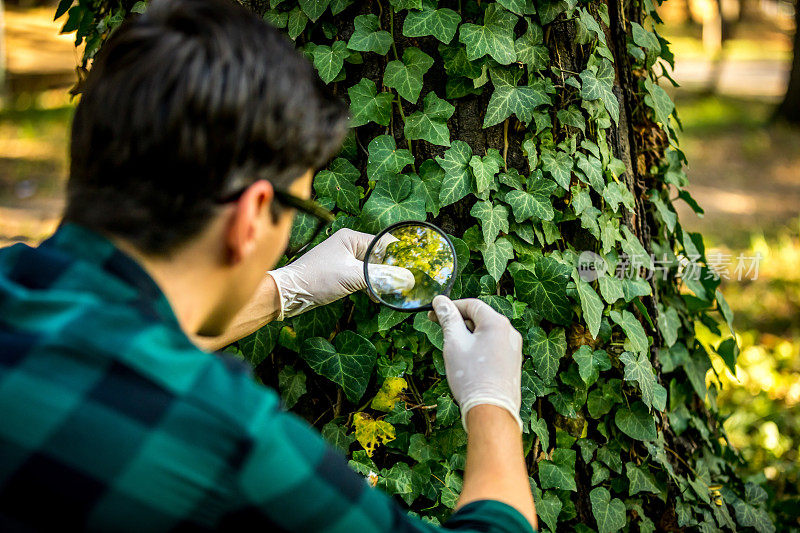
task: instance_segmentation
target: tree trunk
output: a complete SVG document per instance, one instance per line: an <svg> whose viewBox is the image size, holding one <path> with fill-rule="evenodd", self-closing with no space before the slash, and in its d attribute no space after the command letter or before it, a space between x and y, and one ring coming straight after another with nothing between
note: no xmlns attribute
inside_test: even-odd
<svg viewBox="0 0 800 533"><path fill-rule="evenodd" d="M787 91L782 102L777 108L774 116L776 120L782 121L797 125L800 125L800 1L795 1L795 29L793 58Z"/></svg>
<svg viewBox="0 0 800 533"><path fill-rule="evenodd" d="M662 97L657 88L644 90L652 74L629 52L632 38L639 38L632 25L646 26L646 16L639 3L614 0L590 6L587 13L601 20L600 10L607 10L608 24L597 25L597 37L606 41L613 59L613 97L619 103L619 118L604 130L590 124L585 131L560 122L560 112L576 102L567 79L582 80L577 74L586 71L593 48L587 44L586 28L580 29L577 12L573 17L559 16L544 25L543 39L552 73L544 69L538 75L552 78L557 87L550 114L556 143L572 138L605 142L624 168L617 178L634 199L628 210L623 208L620 220L648 253L654 252L654 239L660 248L677 246L678 237L665 229L660 217L653 209L652 196L665 191L663 174L671 129L665 118L654 113L653 99ZM662 472L667 499L645 498L627 518L643 530L654 523L659 530L674 531L697 524L731 519L726 506L711 508L694 518L687 517L678 478L694 479L693 469L680 459L701 453L703 446L697 435L689 435L684 428L674 429L666 412L654 411L661 444L647 450L632 442L628 457L630 469L650 454L660 457L660 468L675 472L674 479ZM484 156L494 150L503 155L505 167L527 173L528 163L522 145L532 129L513 115L497 124L484 128L484 117L492 97L489 82L481 94L469 94L449 101L456 107L448 123L451 140L466 141L475 156ZM374 82L379 91L390 91L383 77L388 61L401 59L404 50L414 46L436 59L440 43L431 38L406 37L402 31L408 10L394 10L390 5L409 5L415 2L375 2L358 2L331 19L338 32L335 39L347 42L354 33L353 20L357 15L378 14L381 29L390 31L396 48L385 56L365 52L362 64L346 64L347 82L332 84L341 97L347 98L346 88L364 77ZM402 127L408 116L424 109L422 97L431 91L441 97L446 94L448 77L443 62L437 59L425 74L419 100L414 104L399 98L392 107L392 119L388 129L372 123L356 128L359 157L350 159L366 177L369 140L382 133L391 133L398 147L412 150L417 171L422 161L444 157L448 148L420 140L408 141ZM532 476L549 489L539 468L541 461L553 459L552 451L560 446L552 437L562 432L571 438L590 435L582 440L592 443L607 422L593 420L583 408L574 417L566 416L541 396L529 407L549 423L551 442L541 442L539 437L526 439ZM649 278L650 293L631 302L633 316L652 340L648 353L655 375L656 388L672 379L674 390L692 391L661 372L665 344L663 331L653 325L669 306L683 306L675 280L660 283ZM573 528L577 522L593 525L601 520L595 499L595 484L588 470L606 468L589 454L574 463L576 494L551 490L538 493L537 497L564 506L561 515L549 516L547 526ZM434 221L449 233L463 238L477 222L470 215L476 200L471 195L451 205L444 206ZM566 220L558 225L562 239L543 248L593 250L597 243L583 228L584 221ZM576 320L565 329L570 352L585 344L598 345L584 322ZM463 23L480 24L483 11L480 3L440 1L438 6L460 11ZM697 413L710 434L718 434L719 426L700 397L694 396L687 409ZM348 304L336 328L357 329L373 316L360 314ZM415 401L423 404L424 390L441 377L433 374L409 379ZM554 208L566 211L571 203L570 194L582 186L579 174L570 176L571 189L561 198L553 198ZM515 278L505 272L497 284L496 295L515 294ZM320 405L328 405L337 393L322 383L316 395ZM241 0L262 16L269 8L267 0ZM274 359L261 369L264 380L276 384ZM297 36L298 47L320 37L317 30ZM433 439L431 412L425 410L425 437ZM685 332L687 343L694 342L690 318ZM622 349L608 348L613 358L620 358ZM536 3L539 9L567 3ZM294 353L282 357L278 348L278 360L291 361ZM369 180L363 176L357 183L369 189ZM319 421L316 411L305 413L309 419ZM595 201L608 210L601 197L592 195ZM704 352L694 352L693 357L708 358ZM661 44L645 53L660 52ZM526 3L502 2L506 6ZM458 43L458 33L451 42ZM601 448L615 445L612 441Z"/></svg>

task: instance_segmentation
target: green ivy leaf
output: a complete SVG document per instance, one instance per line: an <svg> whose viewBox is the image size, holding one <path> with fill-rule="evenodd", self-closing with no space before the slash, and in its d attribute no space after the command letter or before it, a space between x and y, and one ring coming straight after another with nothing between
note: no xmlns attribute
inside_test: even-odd
<svg viewBox="0 0 800 533"><path fill-rule="evenodd" d="M444 180L442 180L439 199L442 207L446 206L458 201L472 191L470 168L469 164L472 156L472 151L468 144L460 140L452 141L451 147L445 152L443 157L437 157L436 160L445 172Z"/></svg>
<svg viewBox="0 0 800 533"><path fill-rule="evenodd" d="M597 461L593 461L591 464L592 468L592 474L590 482L592 486L597 485L610 478L610 470L601 463Z"/></svg>
<svg viewBox="0 0 800 533"><path fill-rule="evenodd" d="M407 117L404 126L404 133L407 138L413 140L425 140L435 145L450 146L450 133L446 123L453 114L456 108L446 101L438 98L432 90L424 99L424 107L422 111L417 111Z"/></svg>
<svg viewBox="0 0 800 533"><path fill-rule="evenodd" d="M330 3L330 0L298 0L300 7L310 20L315 22L325 11Z"/></svg>
<svg viewBox="0 0 800 533"><path fill-rule="evenodd" d="M511 206L516 222L520 223L532 218L540 220L552 220L554 216L554 212L550 196L556 192L556 185L553 181L543 178L528 180L528 192L514 190L507 193L504 200Z"/></svg>
<svg viewBox="0 0 800 533"><path fill-rule="evenodd" d="M388 63L384 72L384 84L397 90L398 94L412 103L417 103L423 84L423 75L433 66L434 61L429 55L414 47L404 49L402 60L395 60Z"/></svg>
<svg viewBox="0 0 800 533"><path fill-rule="evenodd" d="M615 413L615 422L617 427L628 436L634 439L644 441L651 441L656 439L657 435L654 417L649 411L647 406L643 403L638 401L631 405L630 409L622 407Z"/></svg>
<svg viewBox="0 0 800 533"><path fill-rule="evenodd" d="M644 83L647 94L644 99L645 104L651 107L655 113L656 119L669 134L670 116L674 109L674 104L669 96L663 88L654 83L648 78Z"/></svg>
<svg viewBox="0 0 800 533"><path fill-rule="evenodd" d="M514 44L517 62L524 64L528 67L529 72L537 72L546 69L549 64L549 50L542 44L543 40L543 32L540 26L532 21L528 21L527 31L516 40Z"/></svg>
<svg viewBox="0 0 800 533"><path fill-rule="evenodd" d="M582 113L578 107L574 105L570 105L568 108L559 110L557 113L557 117L560 122L565 125L574 127L579 129L583 132L585 132L586 122Z"/></svg>
<svg viewBox="0 0 800 533"><path fill-rule="evenodd" d="M580 73L581 85L581 97L588 100L599 100L603 103L611 118L617 123L619 119L619 102L613 92L615 76L613 65L609 60L602 59L597 66L592 65Z"/></svg>
<svg viewBox="0 0 800 533"><path fill-rule="evenodd" d="M475 155L469 160L469 165L472 169L472 173L475 177L475 193L481 193L487 190L497 188L497 181L495 177L505 163L499 151L494 148L490 148L486 151L486 155L482 157Z"/></svg>
<svg viewBox="0 0 800 533"><path fill-rule="evenodd" d="M609 491L602 487L596 487L590 493L590 500L592 508L592 513L597 523L599 533L611 533L621 530L626 524L626 516L625 505L620 499L616 498L612 499Z"/></svg>
<svg viewBox="0 0 800 533"><path fill-rule="evenodd" d="M497 281L498 281L506 269L507 262L514 258L513 246L509 240L505 237L500 237L492 243L481 246L480 249L482 255L487 269L490 275Z"/></svg>
<svg viewBox="0 0 800 533"><path fill-rule="evenodd" d="M774 533L776 529L768 513L762 509L753 506L741 500L737 500L733 505L737 521L742 527L752 527L760 533Z"/></svg>
<svg viewBox="0 0 800 533"><path fill-rule="evenodd" d="M423 434L418 433L411 435L409 442L408 455L416 461L420 462L440 460L442 458L437 449L432 446L427 440Z"/></svg>
<svg viewBox="0 0 800 533"><path fill-rule="evenodd" d="M362 212L362 219L365 230L376 233L396 222L407 220L418 220L422 221L426 220L425 199L422 190L424 186L418 178L404 175L392 175L379 182L367 201L364 205Z"/></svg>
<svg viewBox="0 0 800 533"><path fill-rule="evenodd" d="M666 400L667 396L666 389L657 382L652 366L648 357L641 353L637 355L630 352L624 352L620 357L620 361L625 364L624 377L625 381L633 381L637 383L642 394L642 400L649 408L654 407L661 412L666 408Z"/></svg>
<svg viewBox="0 0 800 533"><path fill-rule="evenodd" d="M608 355L605 350L594 350L588 345L583 345L571 355L578 365L579 370L579 374L584 383L589 386L596 382L599 376L599 372L611 369L611 363Z"/></svg>
<svg viewBox="0 0 800 533"><path fill-rule="evenodd" d="M554 180L565 190L569 190L573 166L573 159L566 153L560 150L556 150L544 148L541 153L542 168L545 172L549 173Z"/></svg>
<svg viewBox="0 0 800 533"><path fill-rule="evenodd" d="M513 275L517 298L529 304L537 314L556 324L569 324L573 314L566 295L566 288L569 278L570 268L549 257L542 257L536 260L533 270L520 269Z"/></svg>
<svg viewBox="0 0 800 533"><path fill-rule="evenodd" d="M380 181L385 178L399 173L409 165L414 164L414 159L411 153L408 149L398 149L393 137L389 135L379 135L372 139L368 146L368 151L367 174L371 180Z"/></svg>
<svg viewBox="0 0 800 533"><path fill-rule="evenodd" d="M583 313L583 317L589 329L590 334L596 338L599 332L604 305L602 301L590 284L584 281L578 274L576 269L573 273L573 279L576 284L576 288Z"/></svg>
<svg viewBox="0 0 800 533"><path fill-rule="evenodd" d="M426 210L436 216L438 216L440 205L440 199L441 186L445 176L445 172L435 160L431 159L427 159L420 164L419 175L424 185L425 201ZM461 265L459 259L459 267Z"/></svg>
<svg viewBox="0 0 800 533"><path fill-rule="evenodd" d="M382 92L378 93L375 84L372 80L363 77L358 83L348 88L348 93L350 100L351 121L350 123L351 127L359 127L372 121L383 126L389 126L391 117L393 96L391 92Z"/></svg>
<svg viewBox="0 0 800 533"><path fill-rule="evenodd" d="M640 492L649 492L660 495L661 491L654 477L646 467L638 467L631 461L626 464L626 472L629 482L629 495L632 496Z"/></svg>
<svg viewBox="0 0 800 533"><path fill-rule="evenodd" d="M301 370L297 370L287 365L279 372L278 376L279 388L281 397L286 409L291 409L297 402L301 396L307 392L306 385L306 374Z"/></svg>
<svg viewBox="0 0 800 533"><path fill-rule="evenodd" d="M403 10L421 10L423 7L423 0L388 0L396 12Z"/></svg>
<svg viewBox="0 0 800 533"><path fill-rule="evenodd" d="M331 14L335 15L339 14L352 4L356 0L331 0L330 4Z"/></svg>
<svg viewBox="0 0 800 533"><path fill-rule="evenodd" d="M281 329L285 326L284 322L273 321L261 328L254 333L244 338L239 341L239 346L245 359L254 367L261 363L274 349L277 343Z"/></svg>
<svg viewBox="0 0 800 533"><path fill-rule="evenodd" d="M284 11L270 10L266 11L264 15L263 19L277 28L282 29L286 29L288 22L288 18L289 12ZM139 3L144 5L144 2L139 2Z"/></svg>
<svg viewBox="0 0 800 533"><path fill-rule="evenodd" d="M353 434L348 434L346 428L343 427L332 422L330 422L323 427L321 433L323 438L332 446L336 448L345 454L349 454L349 449L352 443L355 442L355 438Z"/></svg>
<svg viewBox="0 0 800 533"><path fill-rule="evenodd" d="M540 0L537 4L537 9L540 21L542 25L548 24L555 20L561 13L563 13L569 9L569 5L567 1L563 0Z"/></svg>
<svg viewBox="0 0 800 533"><path fill-rule="evenodd" d="M536 510L537 514L547 525L552 531L556 531L558 517L562 510L563 504L555 492L556 491L548 491L542 492L539 488L535 486L535 481L530 477L536 505Z"/></svg>
<svg viewBox="0 0 800 533"><path fill-rule="evenodd" d="M629 211L634 211L634 197L624 184L613 181L608 183L602 193L604 198L614 213L618 212L619 204L623 204Z"/></svg>
<svg viewBox="0 0 800 533"><path fill-rule="evenodd" d="M626 349L642 354L646 356L648 352L649 345L649 341L642 325L631 312L624 310L620 313L619 311L613 310L610 314L611 319L621 327L627 336L626 345Z"/></svg>
<svg viewBox="0 0 800 533"><path fill-rule="evenodd" d="M539 478L542 490L552 488L571 491L577 491L577 486L575 480L575 463L577 455L575 451L570 449L556 448L552 453L552 460L543 460L538 463L539 471Z"/></svg>
<svg viewBox="0 0 800 533"><path fill-rule="evenodd" d="M412 474L411 469L407 463L401 462L397 462L389 469L385 469L381 471L382 476L381 485L389 494L400 495L412 493Z"/></svg>
<svg viewBox="0 0 800 533"><path fill-rule="evenodd" d="M450 78L467 78L470 84L474 84L472 80L479 77L482 73L482 69L479 61L471 61L468 59L465 46L455 43L449 46L443 45L439 45L438 49L445 67L445 71Z"/></svg>
<svg viewBox="0 0 800 533"><path fill-rule="evenodd" d="M437 398L436 417L436 427L448 427L452 425L460 419L460 412L458 406L448 394Z"/></svg>
<svg viewBox="0 0 800 533"><path fill-rule="evenodd" d="M487 55L491 56L494 60L503 65L512 64L516 59L513 30L517 16L501 7L498 3L492 3L487 6L484 15L484 25L465 23L460 26L459 40L466 45L468 60L475 60Z"/></svg>
<svg viewBox="0 0 800 533"><path fill-rule="evenodd" d="M537 417L536 412L531 412L530 423L530 427L533 433L539 437L542 449L548 449L550 440L549 433L546 419Z"/></svg>
<svg viewBox="0 0 800 533"><path fill-rule="evenodd" d="M351 54L347 49L347 45L342 41L336 41L331 46L321 45L314 47L314 65L319 72L319 76L325 83L329 83L336 78L344 65L344 61Z"/></svg>
<svg viewBox="0 0 800 533"><path fill-rule="evenodd" d="M536 12L533 0L498 0L498 3L510 11L520 16L529 14L533 14Z"/></svg>
<svg viewBox="0 0 800 533"><path fill-rule="evenodd" d="M523 123L529 123L532 119L534 110L539 106L551 104L550 92L552 88L551 84L544 80L535 80L532 84L519 86L509 78L501 76L492 71L492 80L495 88L489 101L484 119L483 126L485 128L501 123L513 114Z"/></svg>
<svg viewBox="0 0 800 533"><path fill-rule="evenodd" d="M294 40L303 32L308 22L308 16L297 6L289 12L287 22L287 32L290 38Z"/></svg>
<svg viewBox="0 0 800 533"><path fill-rule="evenodd" d="M292 326L296 334L299 343L311 337L328 336L343 312L343 306L341 301L318 307L310 310L297 317L292 318Z"/></svg>
<svg viewBox="0 0 800 533"><path fill-rule="evenodd" d="M423 2L422 11L413 11L408 13L405 19L402 32L404 36L413 38L431 36L446 44L451 42L461 21L460 15L451 9L447 8L435 9L436 5L434 1L427 0Z"/></svg>
<svg viewBox="0 0 800 533"><path fill-rule="evenodd" d="M657 322L659 330L663 336L664 342L666 347L672 347L677 341L678 337L678 333L681 323L677 310L673 307L666 308L659 303L658 308Z"/></svg>
<svg viewBox="0 0 800 533"><path fill-rule="evenodd" d="M334 345L321 337L316 337L306 340L300 355L314 371L341 386L348 400L354 403L358 402L364 394L377 357L376 349L370 341L352 331L347 330L339 333L334 339Z"/></svg>
<svg viewBox="0 0 800 533"><path fill-rule="evenodd" d="M484 237L484 242L494 242L500 233L509 233L508 210L505 206L487 201L483 201L474 204L469 214L480 221Z"/></svg>
<svg viewBox="0 0 800 533"><path fill-rule="evenodd" d="M426 312L420 312L415 315L413 323L413 326L415 330L425 334L433 346L434 346L440 350L443 348L443 335L441 327L438 323L434 322L428 318Z"/></svg>
<svg viewBox="0 0 800 533"><path fill-rule="evenodd" d="M350 162L343 158L337 158L330 164L328 169L320 171L314 178L314 189L321 196L332 198L340 209L355 215L359 213L359 205L360 195L355 183L359 176L359 172Z"/></svg>
<svg viewBox="0 0 800 533"><path fill-rule="evenodd" d="M657 36L652 32L646 30L639 24L635 22L631 22L633 40L636 45L643 48L646 53L646 67L649 68L653 65L661 53L662 46Z"/></svg>
<svg viewBox="0 0 800 533"><path fill-rule="evenodd" d="M605 180L603 175L602 164L600 160L594 156L578 153L576 161L576 166L583 172L592 188L599 193L603 192L605 188Z"/></svg>
<svg viewBox="0 0 800 533"><path fill-rule="evenodd" d="M548 334L541 327L535 326L528 330L525 339L527 343L526 348L527 355L531 358L536 373L541 376L546 384L550 384L553 380L558 371L561 358L565 355L567 346L565 333L562 328L555 328Z"/></svg>
<svg viewBox="0 0 800 533"><path fill-rule="evenodd" d="M363 52L374 52L380 55L386 55L393 42L392 36L386 30L380 30L380 25L378 17L373 14L357 15L354 20L355 31L350 38L347 45L350 49Z"/></svg>

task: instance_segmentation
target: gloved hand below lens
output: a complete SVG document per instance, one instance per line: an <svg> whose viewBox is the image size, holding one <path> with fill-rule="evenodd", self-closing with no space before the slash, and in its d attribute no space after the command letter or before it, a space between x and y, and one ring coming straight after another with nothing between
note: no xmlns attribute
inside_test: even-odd
<svg viewBox="0 0 800 533"><path fill-rule="evenodd" d="M281 311L278 320L295 316L303 312L335 301L356 291L366 289L363 260L367 249L374 236L349 229L341 229L330 237L289 264L269 272L277 284L281 305ZM375 245L370 261L381 262L387 245L397 239L388 234ZM386 269L386 279L394 278L407 285L410 276L413 285L413 273L399 273L395 270L407 270L382 264L380 269Z"/></svg>
<svg viewBox="0 0 800 533"><path fill-rule="evenodd" d="M433 299L433 311L428 315L435 317L442 327L444 338L443 353L447 380L453 395L461 410L462 423L466 432L467 413L474 406L484 404L496 405L507 409L517 422L522 432L522 421L519 413L521 405L521 393L522 337L504 316L496 312L487 304L477 299L466 299L453 301L441 295ZM471 321L474 326L473 331L468 330L465 320Z"/></svg>

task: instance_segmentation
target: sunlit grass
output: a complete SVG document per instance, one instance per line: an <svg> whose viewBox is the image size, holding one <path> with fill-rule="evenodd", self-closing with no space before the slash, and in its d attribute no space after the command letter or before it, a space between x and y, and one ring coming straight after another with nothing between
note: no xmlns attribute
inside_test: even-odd
<svg viewBox="0 0 800 533"><path fill-rule="evenodd" d="M758 278L745 282L730 280L724 283L722 289L736 315L737 336L740 352L734 374L713 350L729 334L722 325L723 337L717 336L701 324L697 324L697 339L707 347L712 357L713 369L707 374L707 382L716 384L719 389L717 404L725 419L724 426L732 444L740 451L745 462L744 468L750 476L769 480L776 496L797 495L800 484L800 315L798 311L800 302L800 219L775 238L767 238L760 234L753 234L749 247L743 252L762 255Z"/></svg>

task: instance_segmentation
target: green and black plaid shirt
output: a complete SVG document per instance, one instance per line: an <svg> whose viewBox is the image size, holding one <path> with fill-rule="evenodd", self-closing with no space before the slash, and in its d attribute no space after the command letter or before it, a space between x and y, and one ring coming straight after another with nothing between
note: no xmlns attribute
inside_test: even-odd
<svg viewBox="0 0 800 533"><path fill-rule="evenodd" d="M101 236L73 225L66 225L36 249L20 244L0 250L0 531L38 529L133 530L137 531L271 528L288 531L432 531L436 528L409 516L387 495L371 487L303 419L282 411L277 393L254 382L245 365L232 358L200 352L184 335L164 295L141 267ZM530 526L519 512L504 503L486 500L467 505L453 515L443 528L461 531L531 532Z"/></svg>

